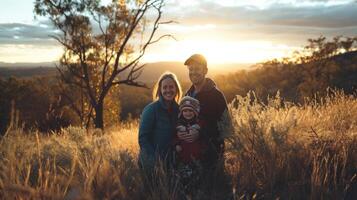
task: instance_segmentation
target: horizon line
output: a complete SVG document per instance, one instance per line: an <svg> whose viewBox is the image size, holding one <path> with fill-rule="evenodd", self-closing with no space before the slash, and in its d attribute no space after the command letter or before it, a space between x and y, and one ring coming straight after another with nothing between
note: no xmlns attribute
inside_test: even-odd
<svg viewBox="0 0 357 200"><path fill-rule="evenodd" d="M60 61L50 61L34 62L28 61L30 62L11 62L1 61L0 59L0 63L7 64L34 64L51 63L57 63ZM256 64L261 62L240 62L236 61L238 62L212 62L208 62L208 65L218 65L225 64L223 65L236 64ZM180 63L184 64L184 61L170 60L159 60L159 61L141 62L139 62L143 64L158 63L171 62Z"/></svg>

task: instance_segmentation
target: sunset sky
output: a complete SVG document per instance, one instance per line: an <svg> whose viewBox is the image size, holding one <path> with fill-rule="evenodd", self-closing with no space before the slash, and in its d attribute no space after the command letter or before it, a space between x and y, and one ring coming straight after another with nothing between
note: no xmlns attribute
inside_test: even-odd
<svg viewBox="0 0 357 200"><path fill-rule="evenodd" d="M321 35L331 37L339 35L348 36L357 36L357 0L351 0L168 0L163 10L164 20L176 20L177 24L161 26L160 33L170 33L176 37L177 41L168 39L164 40L150 48L145 56L144 61L148 62L165 61L182 61L193 53L203 53L211 63L254 63L273 58L278 58L287 55L294 50L305 45L308 38L315 38ZM62 47L55 41L48 36L54 33L48 21L38 19L34 21L33 0L0 0L0 62L45 62L57 60L62 52Z"/></svg>

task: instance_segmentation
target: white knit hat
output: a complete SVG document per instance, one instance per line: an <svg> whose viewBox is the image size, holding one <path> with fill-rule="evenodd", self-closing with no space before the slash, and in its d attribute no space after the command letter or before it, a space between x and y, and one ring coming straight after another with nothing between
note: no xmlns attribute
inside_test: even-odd
<svg viewBox="0 0 357 200"><path fill-rule="evenodd" d="M194 112L197 117L200 110L200 106L199 101L189 96L186 96L182 98L180 102L179 107L180 112L179 113L179 118L181 115L183 110L186 109L190 109Z"/></svg>

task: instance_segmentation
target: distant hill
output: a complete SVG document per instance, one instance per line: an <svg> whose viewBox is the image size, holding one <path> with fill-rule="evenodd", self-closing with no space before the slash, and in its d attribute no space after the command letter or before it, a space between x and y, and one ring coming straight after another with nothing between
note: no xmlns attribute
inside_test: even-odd
<svg viewBox="0 0 357 200"><path fill-rule="evenodd" d="M56 74L57 73L57 69L55 67L56 63L54 62L29 63L10 63L0 62L0 77L7 78L11 76L17 77L20 78L30 78L34 76L52 76Z"/></svg>
<svg viewBox="0 0 357 200"><path fill-rule="evenodd" d="M280 63L263 63L256 67L250 68L250 71L238 71L234 73L216 77L215 81L219 85L221 90L225 93L227 100L230 101L238 95L244 96L250 91L254 91L259 100L266 100L268 96L275 96L278 90L281 97L291 102L304 103L307 97L313 98L322 97L327 94L327 88L339 89L344 91L347 94L354 94L357 88L357 51L350 51L352 52L343 53L323 59L308 62L303 64L291 63L284 64Z"/></svg>
<svg viewBox="0 0 357 200"><path fill-rule="evenodd" d="M52 76L56 75L57 71L58 70L54 67L0 67L0 77L3 78L7 78L13 76L19 78L29 78L37 76Z"/></svg>
<svg viewBox="0 0 357 200"><path fill-rule="evenodd" d="M32 63L12 63L0 62L0 68L29 68L46 67L55 67L56 63L57 62L48 62Z"/></svg>
<svg viewBox="0 0 357 200"><path fill-rule="evenodd" d="M30 78L34 76L51 76L56 74L57 70L54 62L50 63L6 63L0 62L0 77L4 77L6 78L12 76L22 78ZM140 81L147 82L153 82L157 80L160 75L166 71L170 71L176 74L180 80L184 81L188 81L188 72L186 67L180 62L157 62L155 63L149 63L145 66L142 74L139 79ZM225 74L229 73L234 72L240 69L247 68L251 65L247 64L211 64L209 68L208 76L212 76L220 74Z"/></svg>

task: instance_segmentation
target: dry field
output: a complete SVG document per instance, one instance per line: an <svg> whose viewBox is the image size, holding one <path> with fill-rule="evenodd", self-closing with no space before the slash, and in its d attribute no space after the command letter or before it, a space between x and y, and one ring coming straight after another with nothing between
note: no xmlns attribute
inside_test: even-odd
<svg viewBox="0 0 357 200"><path fill-rule="evenodd" d="M177 181L158 167L152 179L153 184L149 187L144 185L145 181L137 165L138 146L137 142L138 122L133 122L109 129L104 133L98 130L85 130L73 126L56 133L41 134L35 131L26 133L20 129L9 130L0 142L0 199L141 199L351 199L356 198L357 184L357 100L355 96L348 96L340 92L333 92L323 99L307 100L306 105L296 105L283 101L278 95L270 100L267 105L261 103L251 94L244 98L239 96L229 105L235 133L227 139L224 174L216 174L215 181L206 181L191 195L184 195Z"/></svg>

